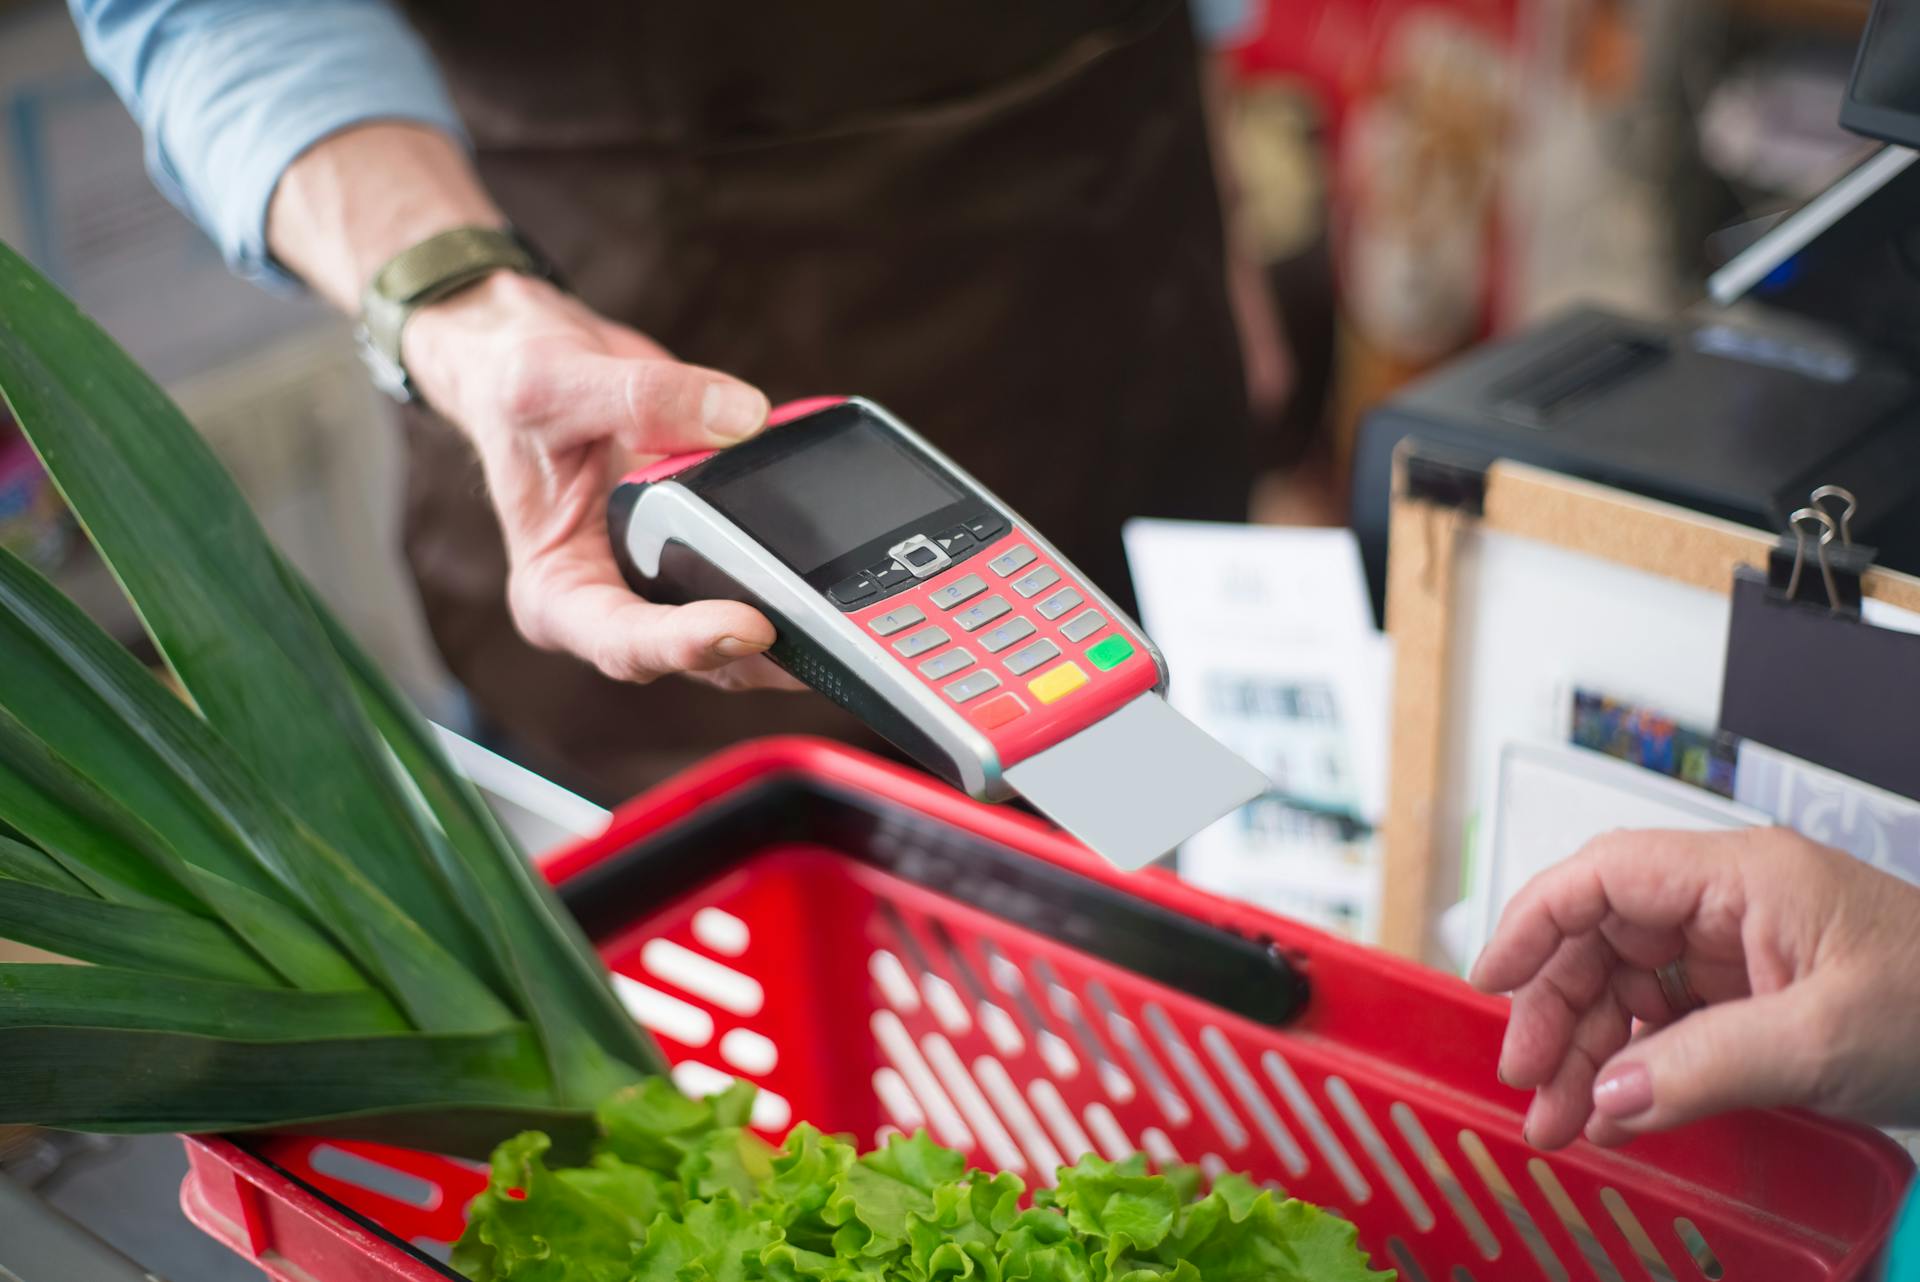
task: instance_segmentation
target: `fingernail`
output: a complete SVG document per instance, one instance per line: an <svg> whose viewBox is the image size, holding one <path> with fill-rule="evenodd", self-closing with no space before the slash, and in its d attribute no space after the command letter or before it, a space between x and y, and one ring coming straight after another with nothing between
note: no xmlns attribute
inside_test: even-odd
<svg viewBox="0 0 1920 1282"><path fill-rule="evenodd" d="M1594 1105L1598 1113L1613 1119L1632 1118L1648 1110L1653 1105L1653 1089L1649 1070L1643 1064L1626 1064L1607 1070L1596 1082L1593 1092Z"/></svg>
<svg viewBox="0 0 1920 1282"><path fill-rule="evenodd" d="M746 657L764 652L767 646L731 636L725 636L714 642L711 648L714 653L724 658L733 659Z"/></svg>
<svg viewBox="0 0 1920 1282"><path fill-rule="evenodd" d="M766 397L749 387L732 381L715 381L704 392L701 410L703 427L713 437L730 440L739 439L751 434L763 425L769 412Z"/></svg>

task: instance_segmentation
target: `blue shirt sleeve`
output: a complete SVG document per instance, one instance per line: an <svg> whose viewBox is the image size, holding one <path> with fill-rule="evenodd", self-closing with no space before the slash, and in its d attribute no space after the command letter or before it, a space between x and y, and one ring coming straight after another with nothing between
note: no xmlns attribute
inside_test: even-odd
<svg viewBox="0 0 1920 1282"><path fill-rule="evenodd" d="M464 132L436 67L419 36L386 0L68 0L90 59L116 90L144 131L149 172L162 191L206 230L238 273L264 283L291 284L291 279L272 261L266 245L266 218L273 191L286 168L316 142L351 125L377 120L407 121L440 128L464 140Z"/></svg>
<svg viewBox="0 0 1920 1282"><path fill-rule="evenodd" d="M1194 26L1202 44L1211 47L1230 47L1251 37L1257 25L1261 10L1255 0L1191 0Z"/></svg>

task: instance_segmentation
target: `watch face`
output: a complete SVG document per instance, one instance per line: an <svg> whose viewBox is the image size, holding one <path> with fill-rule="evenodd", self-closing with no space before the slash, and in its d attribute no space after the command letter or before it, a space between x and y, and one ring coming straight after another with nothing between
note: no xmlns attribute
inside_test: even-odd
<svg viewBox="0 0 1920 1282"><path fill-rule="evenodd" d="M356 327L355 338L358 353L370 376L371 381L378 390L401 404L409 403L417 399L411 382L403 367L397 362L390 359L376 347L363 327Z"/></svg>

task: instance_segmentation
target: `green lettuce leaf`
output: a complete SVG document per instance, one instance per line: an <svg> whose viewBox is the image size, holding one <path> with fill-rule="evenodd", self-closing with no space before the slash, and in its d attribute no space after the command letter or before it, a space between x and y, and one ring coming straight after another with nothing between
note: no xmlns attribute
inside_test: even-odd
<svg viewBox="0 0 1920 1282"><path fill-rule="evenodd" d="M706 1101L688 1100L663 1080L650 1080L621 1093L598 1110L602 1134L589 1167L549 1170L545 1136L530 1133L502 1146L453 1260L477 1282L1391 1282L1393 1274L1372 1272L1350 1224L1303 1202L1284 1200L1238 1176L1222 1175L1202 1197L1200 1172L1183 1168L1154 1174L1140 1156L1116 1164L1092 1158L1060 1171L1058 1187L1032 1193L1016 1175L968 1170L965 1158L922 1135L896 1138L863 1156L849 1140L800 1124L776 1150L749 1129L753 1090L741 1085Z"/></svg>

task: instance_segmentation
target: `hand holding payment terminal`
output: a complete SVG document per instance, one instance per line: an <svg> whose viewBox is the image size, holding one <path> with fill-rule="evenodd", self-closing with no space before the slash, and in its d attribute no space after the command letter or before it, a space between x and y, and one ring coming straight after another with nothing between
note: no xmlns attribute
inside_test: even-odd
<svg viewBox="0 0 1920 1282"><path fill-rule="evenodd" d="M1018 793L1088 845L1122 867L1140 867L1266 788L1266 778L1165 703L1166 667L1150 640L1030 526L904 425L869 401L834 398L787 407L768 431L728 450L670 457L627 478L614 493L610 518L613 545L631 587L665 604L731 598L761 609L778 633L769 655L790 673L850 710L918 762L978 799L999 801Z"/></svg>

